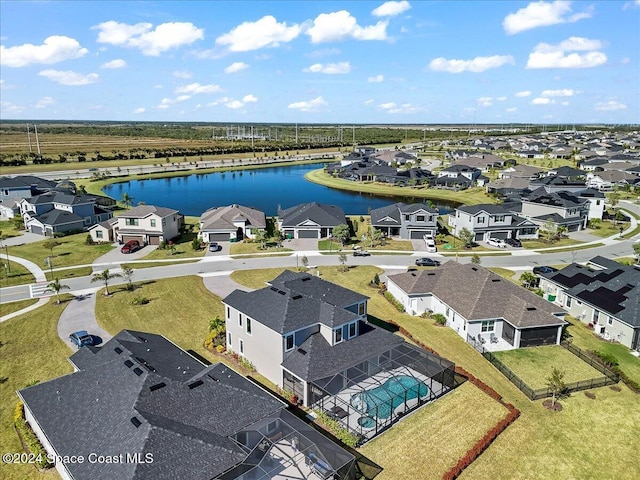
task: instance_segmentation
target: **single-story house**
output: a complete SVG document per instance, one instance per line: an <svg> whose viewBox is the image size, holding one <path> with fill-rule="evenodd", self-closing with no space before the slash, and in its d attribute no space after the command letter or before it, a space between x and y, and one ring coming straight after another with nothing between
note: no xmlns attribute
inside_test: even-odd
<svg viewBox="0 0 640 480"><path fill-rule="evenodd" d="M286 410L286 404L261 387L250 381L222 363L207 366L163 336L124 329L102 347L82 347L68 359L75 368L73 373L20 390L18 394L23 402L25 417L48 454L56 456L55 469L64 480L79 479L103 480L216 479L321 478L355 480L357 468L355 457Z"/></svg>
<svg viewBox="0 0 640 480"><path fill-rule="evenodd" d="M263 211L237 204L233 204L228 206L214 207L207 210L200 216L199 227L199 235L202 240L206 242L238 240L255 237L254 229L261 230L266 230L266 217Z"/></svg>
<svg viewBox="0 0 640 480"><path fill-rule="evenodd" d="M118 220L117 218L109 218L111 219L95 224L88 229L90 235L93 242L98 243L112 243L116 241L115 232L117 228Z"/></svg>
<svg viewBox="0 0 640 480"><path fill-rule="evenodd" d="M421 315L426 312L444 314L448 326L455 330L464 340L475 345L481 344L489 350L505 350L537 345L559 344L563 326L567 323L563 320L564 312L537 295L502 278L496 274L478 265L449 261L434 270L412 271L388 276L387 289L405 308L411 315Z"/></svg>
<svg viewBox="0 0 640 480"><path fill-rule="evenodd" d="M430 234L434 239L437 232L437 226L438 210L425 204L406 204L402 202L398 202L391 205L371 210L371 223L372 227L379 229L388 236L398 236L402 239L423 239L425 235Z"/></svg>
<svg viewBox="0 0 640 480"><path fill-rule="evenodd" d="M316 239L330 237L335 226L342 224L348 224L343 210L340 206L322 204L315 202L310 203L301 204L285 209L278 209L278 228L287 238L314 238Z"/></svg>

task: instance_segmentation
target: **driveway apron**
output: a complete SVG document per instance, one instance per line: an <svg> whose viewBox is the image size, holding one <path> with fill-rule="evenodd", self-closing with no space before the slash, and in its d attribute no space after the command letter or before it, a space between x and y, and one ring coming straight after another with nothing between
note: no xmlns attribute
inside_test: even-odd
<svg viewBox="0 0 640 480"><path fill-rule="evenodd" d="M70 301L62 313L58 323L58 334L65 344L69 345L72 349L76 349L69 339L69 335L74 332L80 330L85 330L90 334L101 339L101 345L113 337L98 325L95 314L97 288L77 295Z"/></svg>

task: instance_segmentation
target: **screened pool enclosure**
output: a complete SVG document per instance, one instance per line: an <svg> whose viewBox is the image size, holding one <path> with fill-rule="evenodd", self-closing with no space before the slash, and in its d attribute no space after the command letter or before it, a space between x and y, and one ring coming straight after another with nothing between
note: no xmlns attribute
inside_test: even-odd
<svg viewBox="0 0 640 480"><path fill-rule="evenodd" d="M435 400L455 387L455 365L451 362L412 345L403 343L335 374L310 382L309 387L309 404L312 408L323 410L342 425L366 440L370 439L408 413L431 401Z"/></svg>

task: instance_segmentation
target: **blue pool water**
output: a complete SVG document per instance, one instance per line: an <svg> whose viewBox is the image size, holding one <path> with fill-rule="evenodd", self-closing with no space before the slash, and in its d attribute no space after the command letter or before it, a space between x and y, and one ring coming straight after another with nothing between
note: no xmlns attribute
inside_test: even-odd
<svg viewBox="0 0 640 480"><path fill-rule="evenodd" d="M429 388L425 383L407 375L401 375L390 378L381 386L352 395L350 402L352 407L358 411L370 417L385 419L390 417L395 408L402 404L405 399L405 392L407 400L419 398L426 396L429 392Z"/></svg>

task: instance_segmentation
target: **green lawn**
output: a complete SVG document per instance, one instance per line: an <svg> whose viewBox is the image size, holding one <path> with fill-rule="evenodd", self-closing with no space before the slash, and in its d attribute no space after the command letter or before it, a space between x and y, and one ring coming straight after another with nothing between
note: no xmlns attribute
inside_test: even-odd
<svg viewBox="0 0 640 480"><path fill-rule="evenodd" d="M515 271L504 268L496 267L487 268L491 271L512 282L520 285L520 281L516 278L519 277Z"/></svg>
<svg viewBox="0 0 640 480"><path fill-rule="evenodd" d="M4 316L9 314L20 310L38 302L38 299L29 299L25 300L7 303L0 303L0 317Z"/></svg>
<svg viewBox="0 0 640 480"><path fill-rule="evenodd" d="M0 221L0 232L2 232L2 236L6 238L13 237L20 235L21 231L15 228L15 226L12 220L8 220L4 221Z"/></svg>
<svg viewBox="0 0 640 480"><path fill-rule="evenodd" d="M48 281L51 281L56 278L60 279L60 280L68 278L76 278L91 275L93 271L92 267L88 266L86 267L81 267L61 270L50 272L49 270L45 270L45 274Z"/></svg>
<svg viewBox="0 0 640 480"><path fill-rule="evenodd" d="M619 237L620 229L621 225L625 231L629 226L629 222L620 222L616 225L610 221L602 221L597 228L590 228L585 231L588 233L599 237L606 238L611 236L618 235Z"/></svg>
<svg viewBox="0 0 640 480"><path fill-rule="evenodd" d="M574 245L577 245L583 242L566 237L561 238L560 240L551 242L547 242L544 237L542 237L536 240L522 240L522 248L533 250L534 249L540 249L556 247L562 247Z"/></svg>
<svg viewBox="0 0 640 480"><path fill-rule="evenodd" d="M490 398L471 383L467 382L446 396L422 408L397 424L390 430L372 440L360 449L363 454L385 469L375 480L394 480L439 479L450 468L491 428L508 413L505 407ZM461 422L459 416L462 411L473 412L473 421Z"/></svg>
<svg viewBox="0 0 640 480"><path fill-rule="evenodd" d="M209 321L218 316L224 318L223 308L219 298L212 294L204 287L202 279L196 276L190 276L146 282L129 292L122 286L111 287L112 297L97 294L96 317L100 325L113 335L126 328L154 333L162 334L184 349L192 349L204 356L209 355L203 345L208 329ZM133 305L132 300L137 296L151 300L147 305Z"/></svg>
<svg viewBox="0 0 640 480"><path fill-rule="evenodd" d="M42 307L10 320L0 323L0 407L0 442L2 452L21 453L21 445L13 427L13 412L18 399L15 391L22 388L35 381L45 381L72 372L72 367L67 359L74 352L57 337L57 322L66 304L57 305L52 301ZM43 479L54 479L59 477L54 468L45 472L40 472L31 465L7 465L0 461L0 477L6 480ZM68 296L62 298L68 301ZM8 305L2 305L3 309Z"/></svg>
<svg viewBox="0 0 640 480"><path fill-rule="evenodd" d="M271 280L288 268L268 268L270 269L250 270L238 270L231 273L230 278L236 282L252 289L258 289L266 286L266 282Z"/></svg>
<svg viewBox="0 0 640 480"><path fill-rule="evenodd" d="M564 382L569 383L603 377L602 373L595 369L563 347L556 345L526 348L495 353L496 357L533 389L546 388L546 378L550 375L553 368L557 367L565 372Z"/></svg>
<svg viewBox="0 0 640 480"><path fill-rule="evenodd" d="M61 244L55 247L52 251L44 246L48 239L28 244L18 246L9 248L10 254L27 259L37 264L44 270L48 269L45 263L45 258L53 255L52 268L81 265L89 265L97 258L114 249L110 244L86 245L87 233L81 233L54 239Z"/></svg>
<svg viewBox="0 0 640 480"><path fill-rule="evenodd" d="M26 267L16 262L11 261L9 267L10 271L6 268L7 262L5 258L0 261L0 287L3 287L33 283L35 282L35 278ZM13 256L13 251L9 254Z"/></svg>
<svg viewBox="0 0 640 480"><path fill-rule="evenodd" d="M266 244L266 248L261 249L261 243L247 242L238 242L236 243L232 243L230 247L230 254L233 255L245 254L262 253L275 253L292 252L293 250L289 248L283 247L278 247L276 243L272 243L270 242Z"/></svg>

